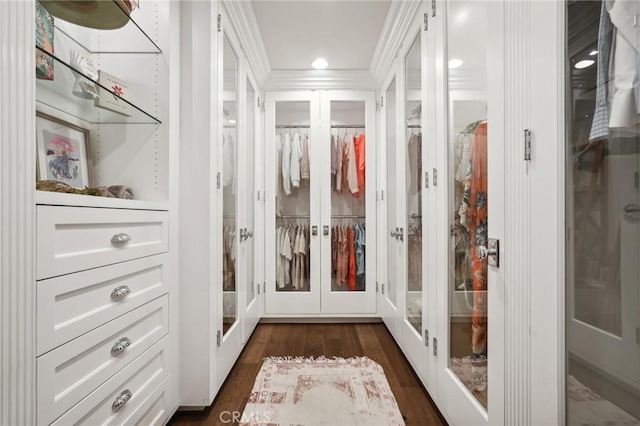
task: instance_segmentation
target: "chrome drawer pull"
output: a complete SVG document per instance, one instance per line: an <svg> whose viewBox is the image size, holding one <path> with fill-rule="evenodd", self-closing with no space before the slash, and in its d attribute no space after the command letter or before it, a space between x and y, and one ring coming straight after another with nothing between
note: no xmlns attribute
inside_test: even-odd
<svg viewBox="0 0 640 426"><path fill-rule="evenodd" d="M119 233L114 235L111 239L112 246L113 245L123 245L127 243L131 240L131 238L128 234L124 233Z"/></svg>
<svg viewBox="0 0 640 426"><path fill-rule="evenodd" d="M112 347L111 350L111 355L116 356L122 353L125 349L131 345L131 341L129 338L125 337L116 342Z"/></svg>
<svg viewBox="0 0 640 426"><path fill-rule="evenodd" d="M118 395L112 405L112 410L115 412L119 411L128 401L132 396L132 392L128 389L126 389Z"/></svg>
<svg viewBox="0 0 640 426"><path fill-rule="evenodd" d="M121 286L119 287L115 288L111 294L111 298L113 301L117 301L122 299L132 292L128 286Z"/></svg>

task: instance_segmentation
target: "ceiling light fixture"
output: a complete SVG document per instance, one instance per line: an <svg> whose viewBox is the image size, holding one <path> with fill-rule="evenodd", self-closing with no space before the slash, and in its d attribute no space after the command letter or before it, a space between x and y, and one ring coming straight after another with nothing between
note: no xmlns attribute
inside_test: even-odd
<svg viewBox="0 0 640 426"><path fill-rule="evenodd" d="M459 25L463 25L467 20L469 16L469 10L465 8L466 9L463 9L457 14L455 18L455 22Z"/></svg>
<svg viewBox="0 0 640 426"><path fill-rule="evenodd" d="M590 56L594 56L598 54L598 51L596 50L592 50L589 54Z"/></svg>
<svg viewBox="0 0 640 426"><path fill-rule="evenodd" d="M236 120L229 120L229 123L232 124L236 124Z"/></svg>
<svg viewBox="0 0 640 426"><path fill-rule="evenodd" d="M574 67L577 69L583 69L591 66L596 62L593 60L582 60L578 62L577 62Z"/></svg>
<svg viewBox="0 0 640 426"><path fill-rule="evenodd" d="M455 59L453 59L449 60L448 65L449 69L454 69L459 67L464 63L462 60L453 58Z"/></svg>
<svg viewBox="0 0 640 426"><path fill-rule="evenodd" d="M323 69L327 68L328 64L328 63L325 59L321 58L317 58L316 60L312 62L312 65L314 69L322 70Z"/></svg>

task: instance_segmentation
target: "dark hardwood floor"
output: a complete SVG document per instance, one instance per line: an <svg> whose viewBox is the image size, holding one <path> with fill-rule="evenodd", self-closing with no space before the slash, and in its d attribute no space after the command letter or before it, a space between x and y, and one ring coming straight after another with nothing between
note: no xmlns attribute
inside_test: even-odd
<svg viewBox="0 0 640 426"><path fill-rule="evenodd" d="M220 415L224 412L242 412L252 389L263 358L269 356L312 356L341 357L366 356L380 364L384 370L388 381L407 425L447 425L383 323L366 323L364 324L259 324L233 368L228 378L213 404L202 411L187 411L177 412L169 422L169 425L182 426L229 424L222 421ZM228 419L227 413L222 419Z"/></svg>

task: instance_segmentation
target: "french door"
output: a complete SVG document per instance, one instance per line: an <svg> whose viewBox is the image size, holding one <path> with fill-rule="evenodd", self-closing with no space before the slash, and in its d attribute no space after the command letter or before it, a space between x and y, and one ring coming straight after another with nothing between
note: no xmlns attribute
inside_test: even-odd
<svg viewBox="0 0 640 426"><path fill-rule="evenodd" d="M503 206L504 169L503 142L499 125L492 126L492 122L499 120L500 95L503 83L497 74L488 72L490 64L501 63L502 53L494 35L502 36L501 5L498 1L456 1L438 3L435 26L437 45L445 47L436 53L436 87L441 87L437 101L437 179L433 183L438 199L438 246L448 248L437 253L438 306L443 310L438 313L437 335L432 341L432 354L437 360L437 390L438 400L454 424L503 424L504 418L501 401L504 397L504 368L491 360L501 359L504 352L503 322L504 318L503 275L498 263L499 247L491 240L503 235L502 213L497 206Z"/></svg>

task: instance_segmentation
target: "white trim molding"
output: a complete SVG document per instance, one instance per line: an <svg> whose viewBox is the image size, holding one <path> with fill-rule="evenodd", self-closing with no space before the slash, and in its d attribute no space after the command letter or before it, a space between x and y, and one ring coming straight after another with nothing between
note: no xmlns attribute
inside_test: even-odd
<svg viewBox="0 0 640 426"><path fill-rule="evenodd" d="M0 1L0 91L2 98L0 112L0 138L2 155L0 159L0 349L0 425L21 425L36 424L35 403L35 356L35 206L34 202L35 182L35 79L34 32L35 12L34 1Z"/></svg>
<svg viewBox="0 0 640 426"><path fill-rule="evenodd" d="M378 86L381 87L396 57L412 21L420 6L420 1L410 0L412 1L392 1L390 8L371 62L370 71Z"/></svg>
<svg viewBox="0 0 640 426"><path fill-rule="evenodd" d="M379 86L376 81L368 70L278 70L270 73L264 84L264 89L275 91L285 90L289 91L294 90L376 90Z"/></svg>
<svg viewBox="0 0 640 426"><path fill-rule="evenodd" d="M246 56L258 84L261 88L271 71L270 64L257 19L250 1L230 1L226 0L222 2L229 19L240 41L240 46Z"/></svg>

